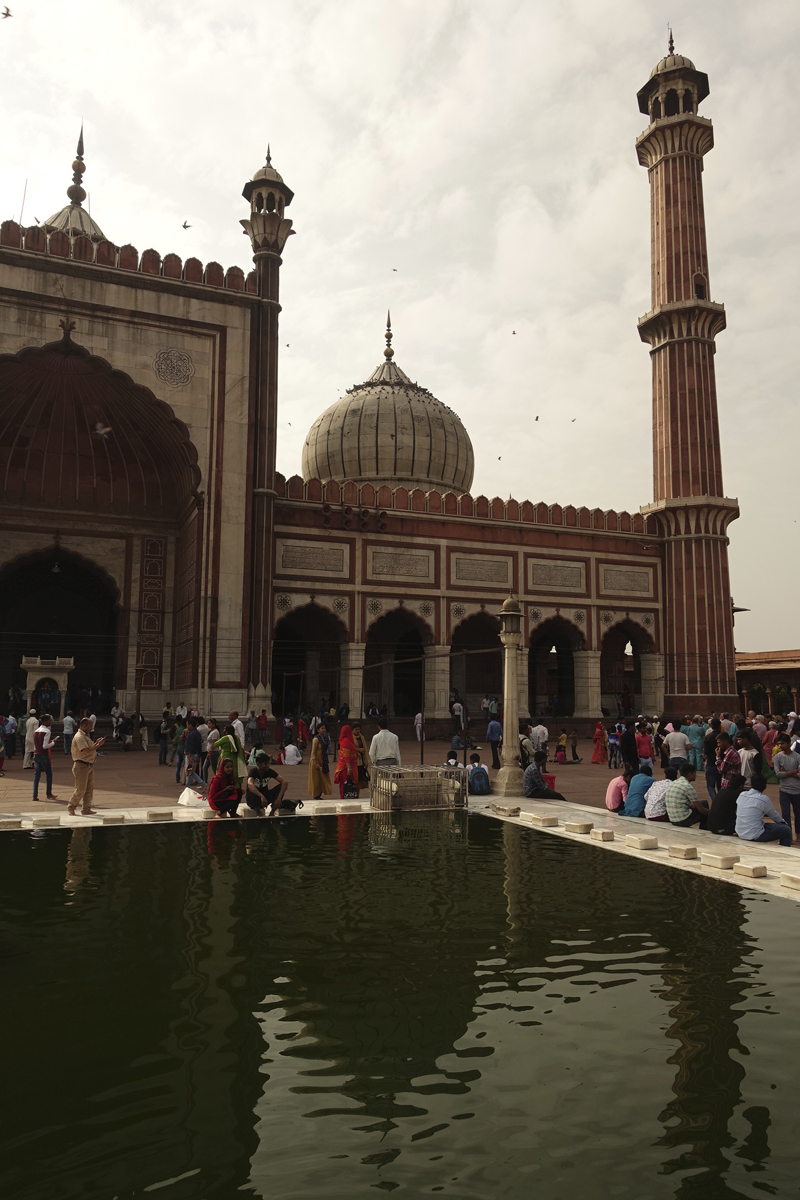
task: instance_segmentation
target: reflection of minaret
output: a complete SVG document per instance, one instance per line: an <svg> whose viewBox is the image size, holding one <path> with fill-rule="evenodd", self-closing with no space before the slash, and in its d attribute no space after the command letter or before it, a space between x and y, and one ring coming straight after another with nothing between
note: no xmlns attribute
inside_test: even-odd
<svg viewBox="0 0 800 1200"><path fill-rule="evenodd" d="M637 141L638 159L650 175L652 308L639 322L640 337L652 347L654 503L642 511L656 515L664 535L664 582L666 705L669 711L703 711L736 705L733 630L728 565L728 525L739 514L736 501L724 498L714 364L715 336L726 327L724 306L711 300L702 182L703 156L714 146L711 121L698 115L698 106L709 94L708 79L688 58L675 54L671 34L669 52L656 66L638 96L640 111L649 115L650 124Z"/></svg>

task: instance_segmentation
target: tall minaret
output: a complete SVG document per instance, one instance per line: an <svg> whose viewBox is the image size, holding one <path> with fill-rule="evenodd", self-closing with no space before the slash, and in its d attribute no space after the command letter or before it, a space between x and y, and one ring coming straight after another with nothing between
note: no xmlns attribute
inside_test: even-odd
<svg viewBox="0 0 800 1200"><path fill-rule="evenodd" d="M268 147L266 163L244 187L243 195L251 204L250 218L240 222L251 239L257 279L258 302L252 316L253 408L252 491L250 518L250 575L248 665L248 697L250 707L265 708L271 717L271 640L272 632L275 475L276 463L279 278L282 251L292 231L292 221L284 217L285 207L291 203L293 193L272 166Z"/></svg>
<svg viewBox="0 0 800 1200"><path fill-rule="evenodd" d="M732 615L727 552L727 525L739 514L737 502L723 497L714 360L716 335L726 327L724 306L711 300L702 185L703 157L713 146L712 121L698 115L698 105L709 95L708 78L688 59L675 53L671 33L668 55L659 62L638 95L640 109L651 121L636 143L639 162L648 169L651 194L652 309L638 322L641 339L651 345L653 400L654 503L642 510L657 517L664 536L665 704L669 713L705 712L737 705Z"/></svg>

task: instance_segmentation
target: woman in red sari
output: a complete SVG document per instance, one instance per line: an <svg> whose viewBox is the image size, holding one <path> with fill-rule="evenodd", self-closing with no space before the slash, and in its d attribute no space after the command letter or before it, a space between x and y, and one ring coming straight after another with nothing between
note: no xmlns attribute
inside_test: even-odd
<svg viewBox="0 0 800 1200"><path fill-rule="evenodd" d="M600 719L597 723L593 738L595 748L591 759L592 763L601 764L605 764L608 758L607 749L607 737L605 729Z"/></svg>
<svg viewBox="0 0 800 1200"><path fill-rule="evenodd" d="M234 765L232 760L228 758L222 758L218 770L210 782L208 794L208 804L215 812L215 817L238 817L238 806L242 798L242 789L239 785L239 781L234 771Z"/></svg>
<svg viewBox="0 0 800 1200"><path fill-rule="evenodd" d="M359 791L358 756L357 748L349 725L342 725L339 737L339 755L333 781L339 784L341 798L344 798L344 786L348 776L352 779L355 785L357 796Z"/></svg>

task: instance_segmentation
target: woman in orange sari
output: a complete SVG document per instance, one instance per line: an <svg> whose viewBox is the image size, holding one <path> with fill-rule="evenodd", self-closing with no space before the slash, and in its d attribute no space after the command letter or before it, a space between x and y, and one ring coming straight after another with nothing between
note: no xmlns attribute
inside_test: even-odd
<svg viewBox="0 0 800 1200"><path fill-rule="evenodd" d="M608 758L607 749L607 737L603 722L599 719L593 736L594 750L591 761L597 764L605 764Z"/></svg>
<svg viewBox="0 0 800 1200"><path fill-rule="evenodd" d="M344 798L344 787L349 776L354 782L357 796L359 791L358 756L358 751L349 725L342 725L339 737L339 755L333 781L339 784L340 798Z"/></svg>

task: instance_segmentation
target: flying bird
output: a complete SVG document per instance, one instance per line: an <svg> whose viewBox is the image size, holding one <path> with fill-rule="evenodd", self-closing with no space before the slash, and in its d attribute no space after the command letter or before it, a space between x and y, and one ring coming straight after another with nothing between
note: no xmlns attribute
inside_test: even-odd
<svg viewBox="0 0 800 1200"><path fill-rule="evenodd" d="M538 423L539 418L538 414L535 418L535 422L536 420Z"/></svg>
<svg viewBox="0 0 800 1200"><path fill-rule="evenodd" d="M394 272L397 272L397 269L396 268L392 268L393 273Z"/></svg>
<svg viewBox="0 0 800 1200"><path fill-rule="evenodd" d="M95 427L95 434L107 440L107 436L111 431L111 427L103 424L103 421L97 421Z"/></svg>
<svg viewBox="0 0 800 1200"><path fill-rule="evenodd" d="M187 230L192 227L189 223L185 220L182 225L183 230Z"/></svg>
<svg viewBox="0 0 800 1200"><path fill-rule="evenodd" d="M576 419L574 417L571 422L571 423L575 423Z"/></svg>
<svg viewBox="0 0 800 1200"><path fill-rule="evenodd" d="M516 331L514 330L512 330L512 335L516 335Z"/></svg>
<svg viewBox="0 0 800 1200"><path fill-rule="evenodd" d="M2 19L6 19L12 17L13 15L8 7L5 5L2 14Z"/></svg>
<svg viewBox="0 0 800 1200"><path fill-rule="evenodd" d="M501 461L502 456L498 456L498 461Z"/></svg>

